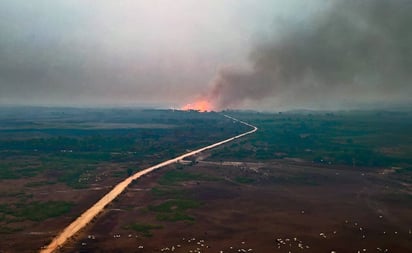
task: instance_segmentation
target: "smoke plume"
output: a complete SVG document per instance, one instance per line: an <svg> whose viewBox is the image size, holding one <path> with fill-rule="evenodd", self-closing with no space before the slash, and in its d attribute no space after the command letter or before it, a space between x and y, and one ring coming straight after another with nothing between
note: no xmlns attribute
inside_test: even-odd
<svg viewBox="0 0 412 253"><path fill-rule="evenodd" d="M304 24L285 27L286 35L259 43L250 55L252 68L245 70L228 67L221 69L215 78L210 96L218 109L243 107L249 103L263 103L269 99L272 106L292 105L310 107L336 106L371 103L409 102L412 94L412 1L404 0L344 0L338 1L324 12Z"/></svg>

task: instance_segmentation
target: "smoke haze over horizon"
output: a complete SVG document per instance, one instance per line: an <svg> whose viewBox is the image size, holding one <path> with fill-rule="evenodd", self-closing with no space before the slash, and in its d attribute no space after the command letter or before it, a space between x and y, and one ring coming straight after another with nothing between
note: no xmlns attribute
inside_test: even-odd
<svg viewBox="0 0 412 253"><path fill-rule="evenodd" d="M337 1L330 9L315 17L303 27L290 27L280 39L267 41L255 48L251 55L252 69L246 71L233 68L223 69L216 78L211 97L218 97L217 108L238 107L248 102L253 103L268 99L279 107L291 104L303 108L308 107L321 108L325 106L331 108L360 106L369 103L382 103L411 102L412 88L412 30L410 26L412 22L412 2L401 0L390 1L380 0L361 0Z"/></svg>
<svg viewBox="0 0 412 253"><path fill-rule="evenodd" d="M122 2L81 0L61 1L43 0L35 2L5 0L0 3L0 104L99 105L155 105L167 107L179 107L199 97L206 97L218 109L256 109L275 110L287 108L354 108L369 105L376 106L411 103L412 83L412 2L407 0L369 0L313 1L233 1L189 1L138 1L126 0Z"/></svg>

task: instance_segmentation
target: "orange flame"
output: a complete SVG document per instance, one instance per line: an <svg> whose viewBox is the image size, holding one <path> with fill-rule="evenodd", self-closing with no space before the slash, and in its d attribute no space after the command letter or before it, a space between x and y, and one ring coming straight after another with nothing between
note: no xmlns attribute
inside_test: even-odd
<svg viewBox="0 0 412 253"><path fill-rule="evenodd" d="M180 109L185 110L193 110L201 112L206 112L214 110L212 105L209 101L202 99L203 100L194 101L196 102L187 104Z"/></svg>

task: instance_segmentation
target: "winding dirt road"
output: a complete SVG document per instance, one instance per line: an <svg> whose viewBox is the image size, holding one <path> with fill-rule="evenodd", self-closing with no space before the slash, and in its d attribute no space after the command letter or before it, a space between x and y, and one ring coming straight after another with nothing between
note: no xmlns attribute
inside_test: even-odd
<svg viewBox="0 0 412 253"><path fill-rule="evenodd" d="M82 214L61 232L58 236L53 239L51 243L43 248L40 252L45 253L53 252L60 247L70 238L89 223L96 216L111 202L127 188L130 183L144 175L162 167L175 163L190 156L197 154L206 150L212 149L216 147L253 133L259 129L252 125L234 118L224 114L224 116L235 121L239 122L252 128L252 130L205 147L187 153L172 159L163 162L138 172L116 185L114 188L91 207Z"/></svg>

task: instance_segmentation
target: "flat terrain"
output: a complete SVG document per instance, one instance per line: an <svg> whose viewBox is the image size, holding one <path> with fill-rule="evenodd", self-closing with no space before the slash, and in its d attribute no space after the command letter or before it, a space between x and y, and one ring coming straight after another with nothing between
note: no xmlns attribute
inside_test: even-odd
<svg viewBox="0 0 412 253"><path fill-rule="evenodd" d="M74 241L63 248L62 252L163 252L168 251L185 252L243 252L238 250L260 252L338 252L356 252L365 249L369 252L385 252L408 252L412 250L412 218L410 214L412 203L410 187L401 184L384 174L340 166L315 166L309 163L286 161L276 161L261 163L217 163L204 160L192 165L176 165L144 177L132 186L116 201L91 225L86 228Z"/></svg>
<svg viewBox="0 0 412 253"><path fill-rule="evenodd" d="M412 252L412 117L411 112L360 111L356 112L294 112L273 114L248 112L225 112L257 126L259 131L248 137L169 166L143 177L135 182L89 225L63 247L63 252L338 252ZM249 129L215 113L180 112L159 110L101 109L7 108L0 110L0 195L0 252L35 252L47 243L82 212L127 176L141 169L195 149L243 132Z"/></svg>
<svg viewBox="0 0 412 253"><path fill-rule="evenodd" d="M194 149L219 141L243 132L249 128L235 123L219 114L213 113L182 112L162 110L102 109L40 108L0 108L0 231L2 238L0 242L0 251L23 252L35 252L50 241L53 237L118 183L135 172Z"/></svg>

